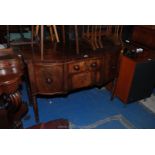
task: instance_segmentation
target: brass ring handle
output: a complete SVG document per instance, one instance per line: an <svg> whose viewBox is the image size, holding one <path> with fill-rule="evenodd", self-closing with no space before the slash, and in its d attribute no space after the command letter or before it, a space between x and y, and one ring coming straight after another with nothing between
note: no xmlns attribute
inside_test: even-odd
<svg viewBox="0 0 155 155"><path fill-rule="evenodd" d="M79 65L75 65L74 68L74 70L78 71L80 69Z"/></svg>
<svg viewBox="0 0 155 155"><path fill-rule="evenodd" d="M46 78L46 82L49 84L50 84L54 81L50 78Z"/></svg>

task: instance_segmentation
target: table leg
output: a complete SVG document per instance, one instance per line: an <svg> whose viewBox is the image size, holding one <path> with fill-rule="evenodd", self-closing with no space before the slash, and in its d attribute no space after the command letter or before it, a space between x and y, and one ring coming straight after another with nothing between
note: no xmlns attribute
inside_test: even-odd
<svg viewBox="0 0 155 155"><path fill-rule="evenodd" d="M37 96L33 96L32 98L33 102L33 106L35 117L35 121L38 122L39 122L39 120L38 107L36 97Z"/></svg>

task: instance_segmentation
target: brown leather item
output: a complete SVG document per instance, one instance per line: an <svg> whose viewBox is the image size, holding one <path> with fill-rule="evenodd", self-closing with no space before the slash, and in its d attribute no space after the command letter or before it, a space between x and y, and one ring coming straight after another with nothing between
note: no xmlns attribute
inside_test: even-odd
<svg viewBox="0 0 155 155"><path fill-rule="evenodd" d="M41 123L37 125L31 127L28 129L69 129L69 124L68 120L64 119L57 119L59 120L55 120L44 123Z"/></svg>
<svg viewBox="0 0 155 155"><path fill-rule="evenodd" d="M124 103L128 103L142 99L146 98L150 96L153 90L155 81L155 72L154 74L155 66L155 56L154 52L151 56L151 52L145 51L144 52L135 58L129 58L125 56L121 56L119 72L118 77L116 84L116 86L115 95L119 97ZM145 54L145 52L150 54Z"/></svg>
<svg viewBox="0 0 155 155"><path fill-rule="evenodd" d="M155 31L154 26L134 26L133 32L132 34L131 43L129 43L125 44L125 50L126 48L129 52L133 51L132 56L130 55L123 56L125 55L120 56L120 60L118 70L118 76L115 81L115 85L113 88L113 94L111 100L115 96L119 97L124 103L128 103L149 97L152 93L154 87L155 81L155 71L154 73L155 67L155 54L154 50L155 48L154 44L155 40ZM139 48L143 49L143 51L141 52L134 52Z"/></svg>

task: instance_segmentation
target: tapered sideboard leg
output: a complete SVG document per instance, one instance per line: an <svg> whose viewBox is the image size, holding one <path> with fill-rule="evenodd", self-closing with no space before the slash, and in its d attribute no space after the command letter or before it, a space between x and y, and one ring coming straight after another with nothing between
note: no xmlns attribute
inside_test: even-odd
<svg viewBox="0 0 155 155"><path fill-rule="evenodd" d="M39 122L39 118L38 107L37 103L36 96L34 96L32 97L33 103L33 108L35 117L35 121L38 122Z"/></svg>

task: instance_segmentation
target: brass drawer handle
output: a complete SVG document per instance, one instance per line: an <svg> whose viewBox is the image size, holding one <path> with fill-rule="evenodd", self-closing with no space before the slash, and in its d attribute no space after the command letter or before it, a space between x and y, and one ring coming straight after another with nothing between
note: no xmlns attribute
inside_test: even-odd
<svg viewBox="0 0 155 155"><path fill-rule="evenodd" d="M50 84L54 81L50 78L46 78L46 83L48 84Z"/></svg>
<svg viewBox="0 0 155 155"><path fill-rule="evenodd" d="M92 69L93 68L96 68L97 67L97 63L95 62L91 64Z"/></svg>
<svg viewBox="0 0 155 155"><path fill-rule="evenodd" d="M74 68L74 70L78 71L80 69L79 65L75 65Z"/></svg>

